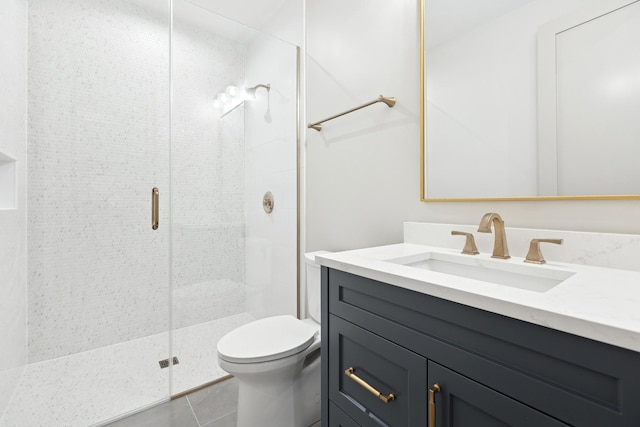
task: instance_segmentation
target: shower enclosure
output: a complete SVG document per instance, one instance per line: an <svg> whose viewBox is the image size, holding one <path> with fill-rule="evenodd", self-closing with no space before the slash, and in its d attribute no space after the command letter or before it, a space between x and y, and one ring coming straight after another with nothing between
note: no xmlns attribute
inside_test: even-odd
<svg viewBox="0 0 640 427"><path fill-rule="evenodd" d="M0 304L0 426L79 426L100 425L227 376L216 362L216 341L229 330L254 319L275 314L297 314L297 168L298 48L221 16L206 2L134 0L7 0L0 12L0 54L4 58L0 78L0 287L5 295ZM268 214L262 206L266 191L274 195L274 210Z"/></svg>

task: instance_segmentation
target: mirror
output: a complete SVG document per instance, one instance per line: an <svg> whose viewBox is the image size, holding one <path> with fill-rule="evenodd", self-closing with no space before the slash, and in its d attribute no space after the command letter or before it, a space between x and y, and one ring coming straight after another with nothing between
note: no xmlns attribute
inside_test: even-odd
<svg viewBox="0 0 640 427"><path fill-rule="evenodd" d="M423 201L594 199L640 199L640 49L640 0L455 0L421 0L421 74L422 78L421 189Z"/></svg>

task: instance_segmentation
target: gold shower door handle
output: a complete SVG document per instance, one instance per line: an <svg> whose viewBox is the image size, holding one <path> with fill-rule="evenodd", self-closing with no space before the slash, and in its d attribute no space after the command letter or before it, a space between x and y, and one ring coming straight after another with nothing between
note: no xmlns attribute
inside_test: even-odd
<svg viewBox="0 0 640 427"><path fill-rule="evenodd" d="M156 186L152 190L152 228L153 230L157 230L159 225L159 190Z"/></svg>
<svg viewBox="0 0 640 427"><path fill-rule="evenodd" d="M430 388L428 392L429 404L429 422L428 427L436 427L436 409L435 394L441 391L440 385L436 383Z"/></svg>
<svg viewBox="0 0 640 427"><path fill-rule="evenodd" d="M355 370L352 366L344 371L345 375L347 376L359 385L364 388L372 394L377 397L385 403L389 403L395 399L394 393L390 393L389 395L385 395L381 393L373 387L366 382L360 378L354 373Z"/></svg>

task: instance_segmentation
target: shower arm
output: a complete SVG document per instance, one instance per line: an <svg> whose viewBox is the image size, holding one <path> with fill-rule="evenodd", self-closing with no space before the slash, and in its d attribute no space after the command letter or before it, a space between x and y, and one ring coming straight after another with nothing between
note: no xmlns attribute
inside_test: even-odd
<svg viewBox="0 0 640 427"><path fill-rule="evenodd" d="M256 90L259 88L264 88L268 91L266 92L270 92L271 86L270 84L258 84L258 85L245 89L246 92L252 96L255 97Z"/></svg>

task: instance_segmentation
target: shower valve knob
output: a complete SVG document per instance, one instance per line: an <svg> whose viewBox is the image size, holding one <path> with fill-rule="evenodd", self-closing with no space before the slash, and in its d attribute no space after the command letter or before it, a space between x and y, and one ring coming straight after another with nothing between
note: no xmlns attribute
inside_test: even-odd
<svg viewBox="0 0 640 427"><path fill-rule="evenodd" d="M274 197L272 193L267 191L263 197L263 208L265 212L269 214L273 211L274 207Z"/></svg>

